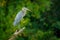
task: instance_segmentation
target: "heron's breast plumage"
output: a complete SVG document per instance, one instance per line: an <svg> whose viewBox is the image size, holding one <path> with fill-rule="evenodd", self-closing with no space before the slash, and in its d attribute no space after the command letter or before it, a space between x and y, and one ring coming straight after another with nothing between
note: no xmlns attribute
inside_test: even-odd
<svg viewBox="0 0 60 40"><path fill-rule="evenodd" d="M25 15L25 13L21 11L19 12L18 13L15 18L14 25L17 25L20 21Z"/></svg>

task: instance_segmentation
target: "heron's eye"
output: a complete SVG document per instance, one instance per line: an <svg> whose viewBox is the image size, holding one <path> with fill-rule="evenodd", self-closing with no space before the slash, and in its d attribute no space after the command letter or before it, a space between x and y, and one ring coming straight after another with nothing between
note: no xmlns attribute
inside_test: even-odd
<svg viewBox="0 0 60 40"><path fill-rule="evenodd" d="M26 10L25 8L24 10Z"/></svg>
<svg viewBox="0 0 60 40"><path fill-rule="evenodd" d="M23 10L25 10L24 8Z"/></svg>

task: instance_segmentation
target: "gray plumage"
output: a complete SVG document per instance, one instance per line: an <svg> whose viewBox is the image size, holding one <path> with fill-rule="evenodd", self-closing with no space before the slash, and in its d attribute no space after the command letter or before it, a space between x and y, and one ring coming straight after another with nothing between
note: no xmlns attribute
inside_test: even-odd
<svg viewBox="0 0 60 40"><path fill-rule="evenodd" d="M23 18L25 15L27 10L29 10L30 12L30 10L24 7L23 7L21 11L19 11L15 18L13 25L16 26L18 23L19 25L19 23Z"/></svg>

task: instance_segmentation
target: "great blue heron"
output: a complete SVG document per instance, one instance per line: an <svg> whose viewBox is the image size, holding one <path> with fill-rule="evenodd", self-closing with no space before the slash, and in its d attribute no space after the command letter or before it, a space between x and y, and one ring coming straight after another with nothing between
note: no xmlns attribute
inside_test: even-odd
<svg viewBox="0 0 60 40"><path fill-rule="evenodd" d="M18 12L15 18L13 25L16 26L18 23L19 25L19 23L23 18L26 14L27 9L29 12L30 10L28 8L24 7L23 7L21 11Z"/></svg>

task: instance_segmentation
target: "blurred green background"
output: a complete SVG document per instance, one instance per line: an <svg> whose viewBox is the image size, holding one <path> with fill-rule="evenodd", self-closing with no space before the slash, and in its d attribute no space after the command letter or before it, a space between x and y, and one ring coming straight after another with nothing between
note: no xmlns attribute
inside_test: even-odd
<svg viewBox="0 0 60 40"><path fill-rule="evenodd" d="M0 0L0 40L8 40L15 31L17 28L18 27L15 27L12 25L14 21L16 14L23 8L21 7L26 7L30 9L32 12L27 12L26 17L25 15L24 20L23 18L20 24L22 28L23 27L25 26L26 28L23 33L22 33L15 39L18 40L60 40L60 0Z"/></svg>

